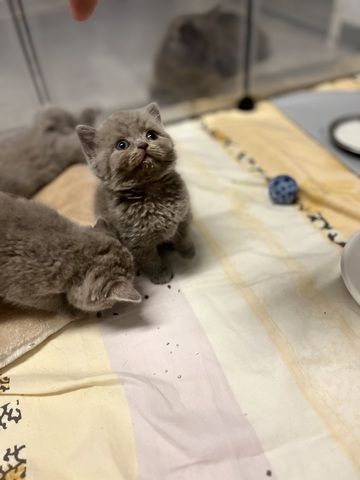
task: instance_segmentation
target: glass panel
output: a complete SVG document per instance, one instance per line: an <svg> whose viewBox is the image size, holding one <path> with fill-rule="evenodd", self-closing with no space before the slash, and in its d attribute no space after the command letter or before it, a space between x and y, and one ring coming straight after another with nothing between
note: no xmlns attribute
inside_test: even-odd
<svg viewBox="0 0 360 480"><path fill-rule="evenodd" d="M173 105L187 100L186 111L191 112L195 107L193 100L203 97L213 97L236 92L236 96L240 97L240 86L237 76L242 67L244 26L243 1L189 0L111 0L101 1L93 16L85 23L78 23L71 19L62 0L26 0L25 5L38 53L52 99L73 109L93 105L111 109L115 107L135 107L156 98L162 105Z"/></svg>
<svg viewBox="0 0 360 480"><path fill-rule="evenodd" d="M3 132L27 123L30 121L34 111L39 105L33 84L25 63L24 59L6 3L0 0L0 53L1 63L0 86L0 131Z"/></svg>
<svg viewBox="0 0 360 480"><path fill-rule="evenodd" d="M242 96L245 38L246 0L106 0L100 2L93 16L84 23L75 22L68 13L65 0L25 0L24 5L40 62L52 101L73 110L91 106L107 109L137 107L155 98L165 110L165 118L174 118L232 105ZM253 32L251 89L255 96L265 96L297 87L302 87L321 80L360 70L359 18L356 14L357 0L254 0L255 18ZM5 67L1 76L4 111L11 114L11 118L5 118L8 126L20 121L28 121L30 113L37 103L8 14L1 17L0 46ZM2 1L0 11L7 13L6 6Z"/></svg>
<svg viewBox="0 0 360 480"><path fill-rule="evenodd" d="M348 19L354 9L359 9L359 0L264 0L257 2L257 10L256 23L260 26L263 33L263 40L266 44L270 55L263 62L253 65L252 78L252 93L258 96L266 96L270 94L309 85L322 80L343 76L360 70L360 12L351 18L357 19L357 26L354 31L345 38Z"/></svg>

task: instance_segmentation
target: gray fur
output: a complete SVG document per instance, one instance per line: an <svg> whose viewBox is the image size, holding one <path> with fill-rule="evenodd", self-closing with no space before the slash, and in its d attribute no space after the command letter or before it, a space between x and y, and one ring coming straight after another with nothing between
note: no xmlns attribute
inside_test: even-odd
<svg viewBox="0 0 360 480"><path fill-rule="evenodd" d="M244 58L245 26L245 17L238 8L220 5L202 13L182 15L175 18L168 27L163 40L155 57L152 87L152 97L164 104L213 95L220 91L225 80L235 76L242 70ZM261 61L269 56L269 40L262 29L255 27L254 32L255 45L254 60Z"/></svg>
<svg viewBox="0 0 360 480"><path fill-rule="evenodd" d="M95 311L112 307L115 302L120 301L138 302L142 299L133 286L134 270L133 260L129 251L116 239L109 235L101 221L94 227L76 225L53 210L36 202L0 192L0 298L6 302L22 307L40 309L76 315L79 311Z"/></svg>
<svg viewBox="0 0 360 480"><path fill-rule="evenodd" d="M41 188L57 177L60 173L72 164L84 162L85 160L74 129L79 120L90 123L94 122L96 112L91 109L84 110L78 118L63 109L50 107L37 113L32 126L24 129L0 140L0 190L29 198Z"/></svg>
<svg viewBox="0 0 360 480"><path fill-rule="evenodd" d="M96 214L104 218L124 245L132 252L139 268L155 283L167 283L173 275L163 261L158 250L162 244L171 242L176 250L185 257L193 257L194 247L188 236L188 228L191 217L191 211L188 193L185 185L178 173L174 170L176 157L173 141L162 126L160 115L157 105L153 103L142 110L116 112L106 119L97 130L86 126L78 126L77 131L90 166L101 181L96 194L95 206ZM120 139L126 139L130 145L126 150L118 150L114 147ZM155 140L146 139L146 134L151 129L159 135ZM145 154L144 143L147 147Z"/></svg>

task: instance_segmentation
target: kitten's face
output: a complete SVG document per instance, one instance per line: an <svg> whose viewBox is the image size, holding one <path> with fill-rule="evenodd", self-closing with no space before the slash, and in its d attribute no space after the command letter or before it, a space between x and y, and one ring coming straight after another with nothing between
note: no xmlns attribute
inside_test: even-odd
<svg viewBox="0 0 360 480"><path fill-rule="evenodd" d="M241 17L237 14L233 12L224 10L218 6L205 13L180 16L173 21L168 30L162 54L171 58L171 63L175 62L185 68L195 68L202 71L215 71L225 77L230 76L236 73L240 57L239 52L239 45L241 22Z"/></svg>
<svg viewBox="0 0 360 480"><path fill-rule="evenodd" d="M129 251L116 240L105 239L104 234L104 243L97 253L92 259L84 278L80 279L78 284L73 285L68 293L68 299L71 304L83 311L96 311L110 308L117 302L128 302L137 303L141 301L141 296L135 289L133 285L134 277L134 265L132 256Z"/></svg>
<svg viewBox="0 0 360 480"><path fill-rule="evenodd" d="M113 190L117 190L135 187L159 179L170 169L174 167L175 157L173 142L162 126L159 111L155 104L151 104L142 111L116 112L103 122L97 130L84 126L78 126L77 131L85 154L90 165L98 177L109 185Z"/></svg>

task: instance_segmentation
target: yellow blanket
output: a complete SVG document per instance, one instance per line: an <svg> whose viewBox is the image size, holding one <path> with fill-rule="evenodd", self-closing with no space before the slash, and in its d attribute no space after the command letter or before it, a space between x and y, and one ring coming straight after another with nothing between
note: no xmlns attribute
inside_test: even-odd
<svg viewBox="0 0 360 480"><path fill-rule="evenodd" d="M155 286L140 278L138 287L148 299L138 306L118 306L97 319L70 325L59 335L46 342L32 354L2 371L0 383L0 477L7 480L21 478L37 479L184 479L193 480L276 478L286 480L356 480L360 473L360 404L359 309L347 293L339 277L339 247L329 242L296 206L282 207L273 205L268 198L266 183L261 175L243 168L220 144L206 133L198 121L190 121L170 128L179 152L179 169L189 185L195 215L193 233L198 253L194 261L187 262L174 257L175 278L169 286ZM77 167L58 179L65 194L57 197L50 186L40 198L83 222L92 221L90 210L93 182L86 167ZM271 106L259 110L266 116ZM269 144L265 152L273 153Z"/></svg>
<svg viewBox="0 0 360 480"><path fill-rule="evenodd" d="M58 331L70 322L70 318L60 315L41 312L20 310L1 304L0 309L0 369L34 348L51 335ZM92 210L92 206L95 189L96 180L85 165L76 165L65 172L37 195L35 200L45 203L60 211L64 215L80 223L91 224L94 220Z"/></svg>
<svg viewBox="0 0 360 480"><path fill-rule="evenodd" d="M313 212L319 212L337 229L348 237L360 229L360 183L358 178L324 148L300 129L271 103L266 101L260 102L255 111L247 112L236 110L227 111L205 116L204 122L215 134L220 140L229 139L236 143L244 153L251 157L271 176L285 173L294 177L301 187L300 200L306 208ZM360 89L360 82L343 80L319 86L318 90L342 89L351 90Z"/></svg>

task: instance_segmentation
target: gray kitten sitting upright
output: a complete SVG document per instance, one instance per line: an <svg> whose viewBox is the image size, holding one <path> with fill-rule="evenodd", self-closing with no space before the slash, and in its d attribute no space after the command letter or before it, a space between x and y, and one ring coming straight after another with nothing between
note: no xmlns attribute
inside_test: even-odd
<svg viewBox="0 0 360 480"><path fill-rule="evenodd" d="M91 109L85 109L78 118L61 108L49 107L35 114L33 125L0 140L0 190L29 198L56 177L69 166L78 163L85 162L84 156L81 150L75 130L75 126L80 122L94 123L96 112Z"/></svg>
<svg viewBox="0 0 360 480"><path fill-rule="evenodd" d="M192 257L195 253L193 245L188 236L188 228L191 217L191 211L188 193L185 185L179 174L174 170L176 156L173 142L162 126L159 110L156 104L152 103L142 110L116 112L106 119L98 129L81 125L76 128L85 154L92 169L101 181L96 194L95 208L97 215L103 217L123 243L127 246L134 256L138 267L155 283L166 283L171 279L172 275L159 254L159 248L162 244L171 242L176 250L184 257Z"/></svg>
<svg viewBox="0 0 360 480"><path fill-rule="evenodd" d="M0 192L0 298L4 301L18 306L65 313L75 316L81 311L96 311L112 307L115 302L120 301L138 302L142 299L133 286L134 271L133 260L129 251L107 232L104 231L100 221L95 228L87 226L80 226L63 217L53 210L36 202Z"/></svg>

